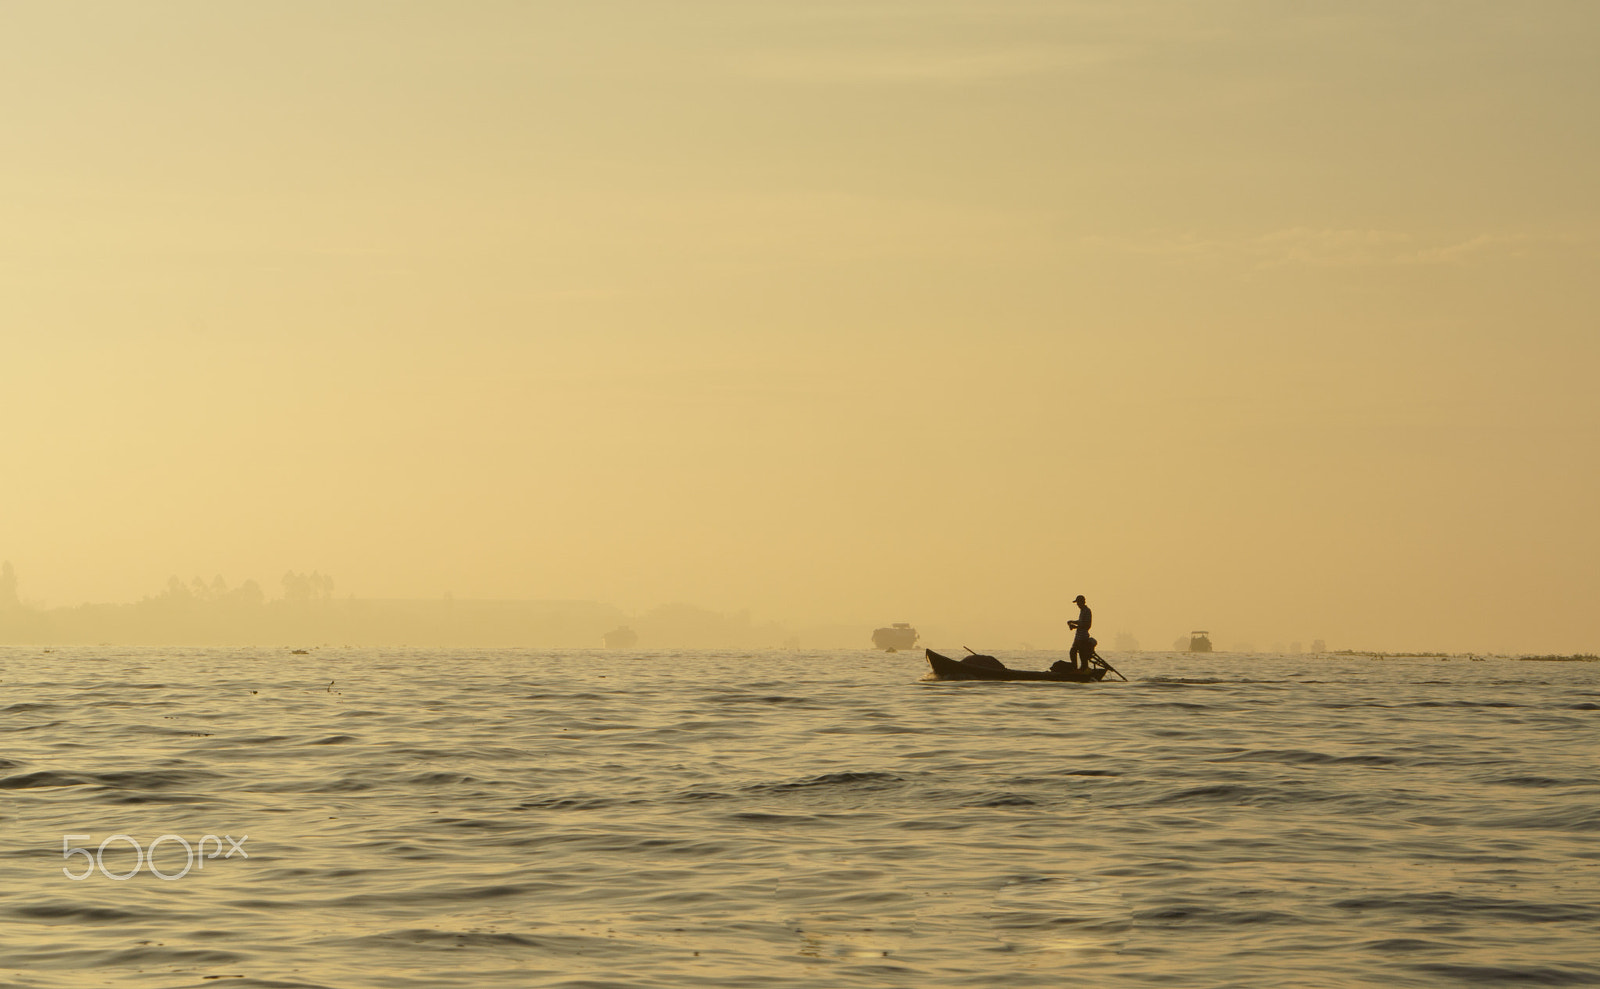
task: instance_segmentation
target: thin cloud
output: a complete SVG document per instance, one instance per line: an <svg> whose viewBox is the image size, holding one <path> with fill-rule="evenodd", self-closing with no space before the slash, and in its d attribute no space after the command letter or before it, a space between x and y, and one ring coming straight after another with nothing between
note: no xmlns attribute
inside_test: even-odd
<svg viewBox="0 0 1600 989"><path fill-rule="evenodd" d="M1472 256L1492 250L1498 247L1515 245L1524 242L1527 238L1519 237L1495 238L1484 233L1475 237L1453 244L1425 249L1418 251L1408 259L1402 258L1402 262L1422 264L1445 264L1458 263L1466 260Z"/></svg>
<svg viewBox="0 0 1600 989"><path fill-rule="evenodd" d="M1553 248L1578 246L1571 238L1535 238L1526 234L1478 234L1462 240L1443 240L1403 231L1385 229L1291 227L1255 235L1227 237L1203 237L1196 234L1156 234L1140 237L1082 237L1080 246L1097 251L1126 253L1194 261L1230 263L1258 270L1292 267L1367 267L1419 265L1459 265L1483 260L1495 255L1522 255L1540 244Z"/></svg>
<svg viewBox="0 0 1600 989"><path fill-rule="evenodd" d="M731 62L733 70L742 75L789 82L820 84L942 84L996 81L1075 71L1106 65L1123 57L1125 52L1112 46L1015 46L982 50L933 49L882 51L842 51L798 53L776 52L741 57Z"/></svg>

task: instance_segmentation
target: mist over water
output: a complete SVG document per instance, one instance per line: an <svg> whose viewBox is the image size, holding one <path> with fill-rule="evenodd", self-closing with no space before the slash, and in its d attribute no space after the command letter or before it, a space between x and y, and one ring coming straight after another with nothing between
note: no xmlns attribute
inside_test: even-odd
<svg viewBox="0 0 1600 989"><path fill-rule="evenodd" d="M1600 985L1600 773L1593 746L1600 710L1600 664L1110 654L1132 683L926 683L920 654L475 650L29 649L0 649L0 983L34 986L1149 986ZM148 847L160 835L219 836L198 868L167 882L142 869L123 882L84 871L85 856L62 859L64 834L91 851L117 833ZM131 843L117 840L102 855L106 871L123 875L136 864ZM164 874L184 869L184 848L168 840L155 855ZM1045 667L1058 653L1001 655L1014 666Z"/></svg>

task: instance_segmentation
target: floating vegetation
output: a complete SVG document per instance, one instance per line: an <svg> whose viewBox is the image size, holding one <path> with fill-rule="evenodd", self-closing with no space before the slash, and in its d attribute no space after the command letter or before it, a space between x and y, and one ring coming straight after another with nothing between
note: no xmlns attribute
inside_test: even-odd
<svg viewBox="0 0 1600 989"><path fill-rule="evenodd" d="M1329 655L1337 655L1377 659L1410 658L1429 659L1476 659L1481 658L1476 654L1469 653L1453 654L1442 652L1388 652L1353 650L1336 650Z"/></svg>
<svg viewBox="0 0 1600 989"><path fill-rule="evenodd" d="M1528 661L1553 662L1600 662L1600 655L1588 654L1558 655L1521 655L1427 652L1387 652L1345 649L1327 653L1333 655L1381 660L1388 659L1420 659L1484 661L1489 658Z"/></svg>

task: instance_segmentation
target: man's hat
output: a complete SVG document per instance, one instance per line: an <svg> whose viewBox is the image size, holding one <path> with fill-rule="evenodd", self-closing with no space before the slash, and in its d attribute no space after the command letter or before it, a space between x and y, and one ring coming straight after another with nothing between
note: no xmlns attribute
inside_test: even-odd
<svg viewBox="0 0 1600 989"><path fill-rule="evenodd" d="M1073 599L1075 603L1081 602L1085 602L1086 598L1080 594Z"/></svg>

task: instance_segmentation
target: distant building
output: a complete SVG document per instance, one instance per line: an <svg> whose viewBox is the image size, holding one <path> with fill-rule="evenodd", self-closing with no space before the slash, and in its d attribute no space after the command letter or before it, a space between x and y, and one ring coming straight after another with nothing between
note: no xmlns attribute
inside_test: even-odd
<svg viewBox="0 0 1600 989"><path fill-rule="evenodd" d="M914 648L920 636L918 632L908 623L895 623L890 626L875 629L872 634L872 641L875 648L888 652Z"/></svg>

